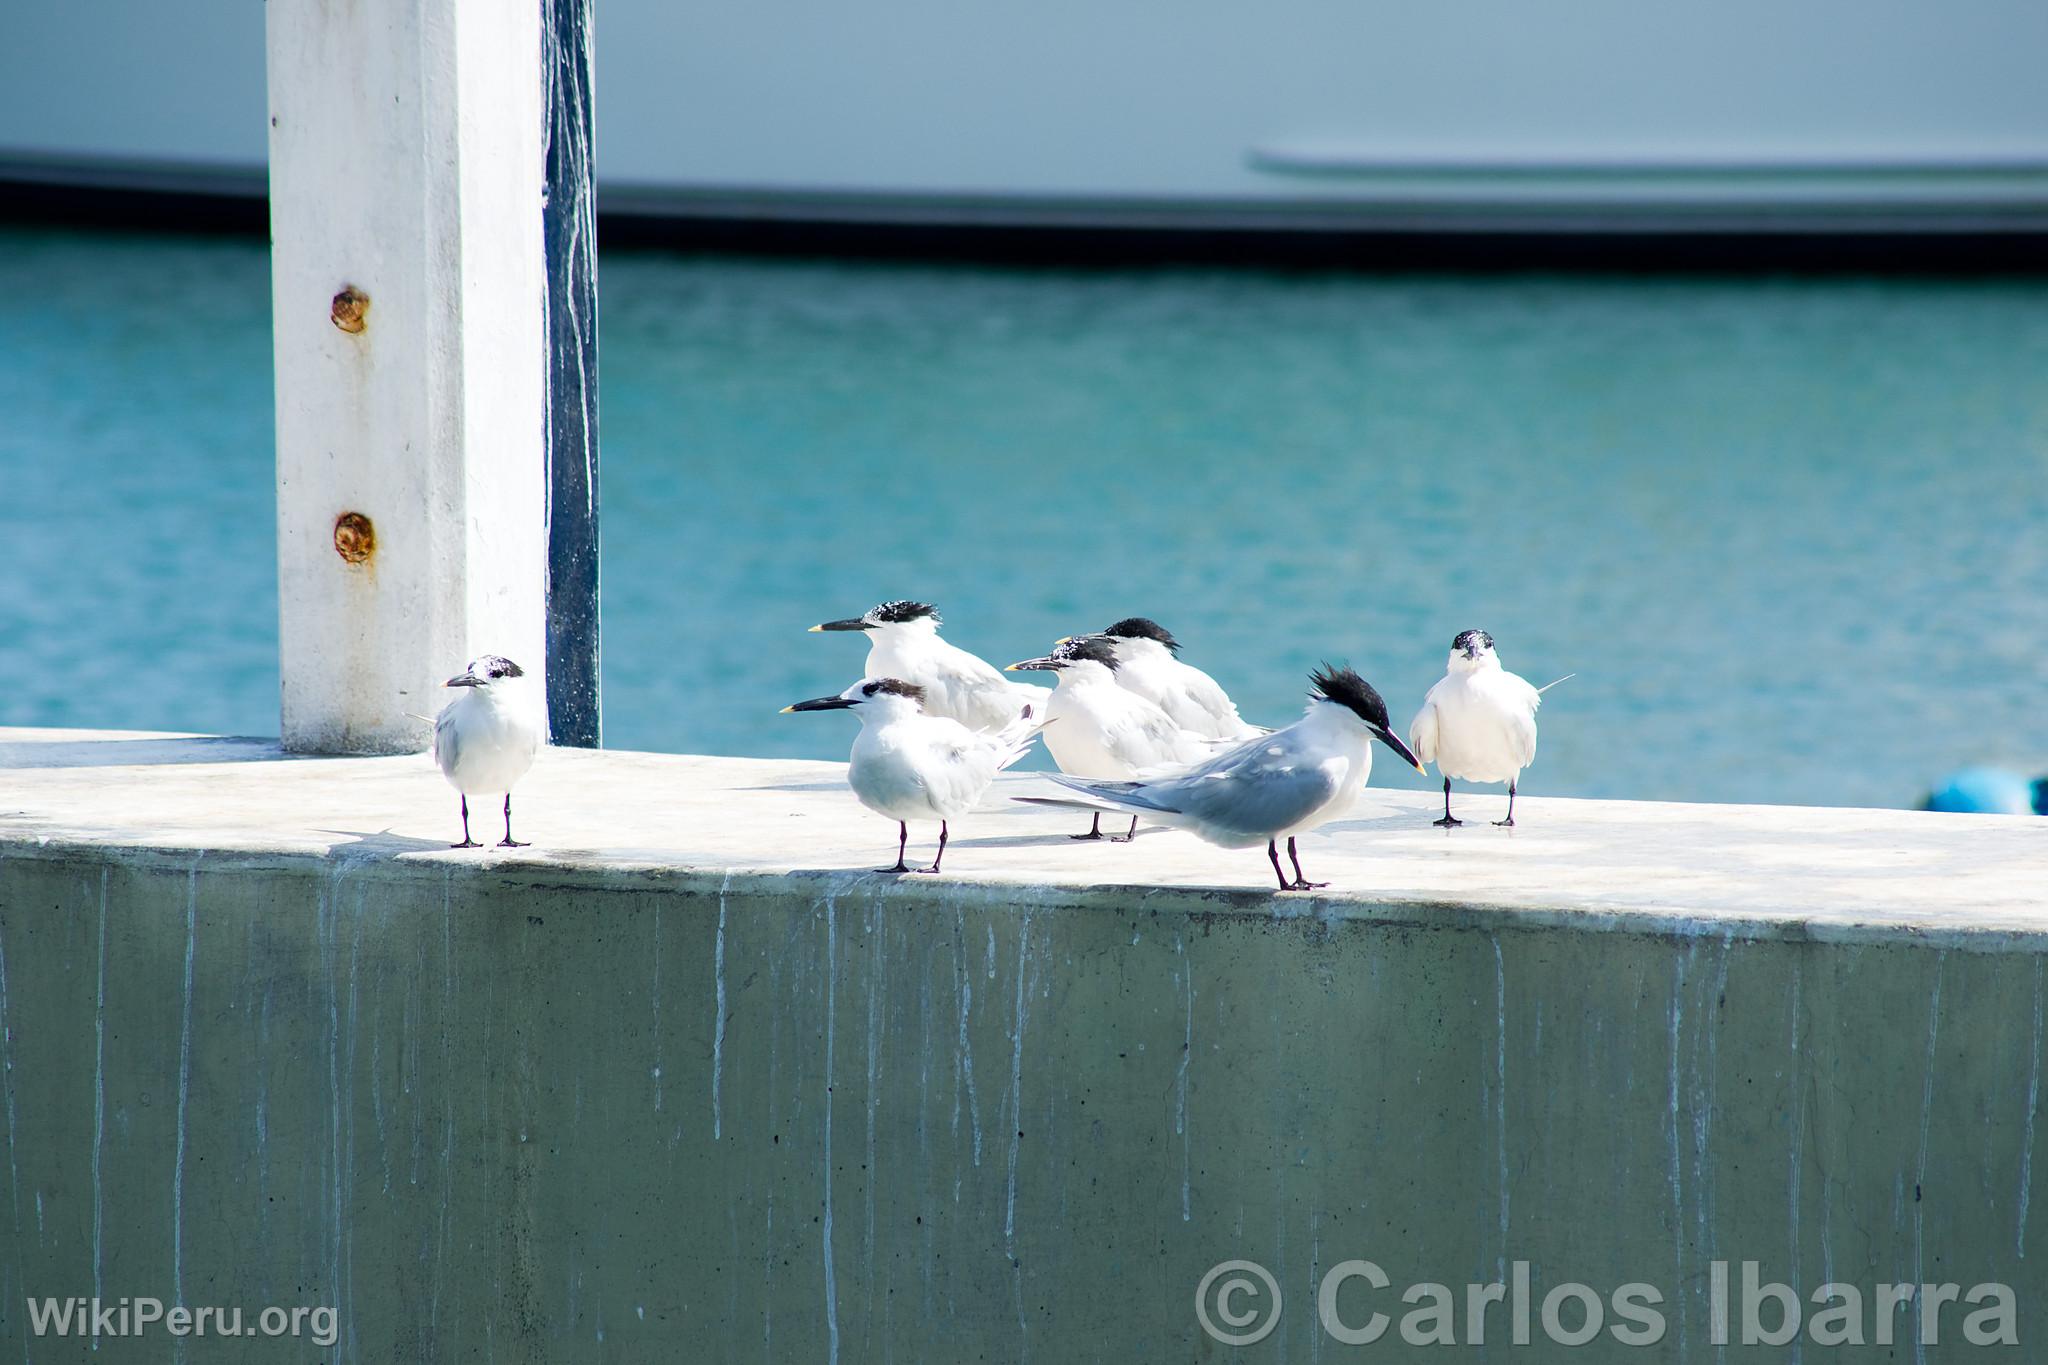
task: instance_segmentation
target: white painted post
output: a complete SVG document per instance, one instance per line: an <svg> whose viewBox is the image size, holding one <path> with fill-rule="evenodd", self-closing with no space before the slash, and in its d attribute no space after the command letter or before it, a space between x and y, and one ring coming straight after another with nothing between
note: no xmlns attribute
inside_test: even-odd
<svg viewBox="0 0 2048 1365"><path fill-rule="evenodd" d="M438 684L477 653L504 653L528 671L545 696L546 489L541 8L534 0L268 0L267 8L283 743L295 752L406 753L425 747L431 728L407 713L431 717L442 699Z"/></svg>

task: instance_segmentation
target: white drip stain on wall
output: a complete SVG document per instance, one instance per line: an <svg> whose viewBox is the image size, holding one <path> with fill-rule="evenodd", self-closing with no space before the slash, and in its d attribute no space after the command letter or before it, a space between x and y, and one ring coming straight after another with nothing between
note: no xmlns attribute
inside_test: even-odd
<svg viewBox="0 0 2048 1365"><path fill-rule="evenodd" d="M1936 1057L1941 1017L1941 1004L1947 949L1937 951L1934 980L1929 1008L1918 1148L1915 1167L1913 1198L1913 1284L1926 1284L1924 1265L1924 1188L1928 1159L1929 1137L1936 1068ZM1913 1300L1916 1331L1914 1336L1915 1358L1919 1365L1924 1365L1926 1358L1925 1300L1923 1295L1916 1293Z"/></svg>
<svg viewBox="0 0 2048 1365"><path fill-rule="evenodd" d="M192 1014L196 949L196 893L199 858L195 858L188 872L188 890L185 923L185 946L183 964L175 1160L173 1175L172 1277L175 1302L184 1303L183 1262L183 1189L188 1140L188 1124L191 1070ZM179 1338L179 1355L182 1359L183 1338Z"/></svg>
<svg viewBox="0 0 2048 1365"><path fill-rule="evenodd" d="M2043 1024L2042 957L2036 954L2033 964L2031 1067L2028 1089L2026 1118L2024 1123L2017 1204L2018 1210L2015 1247L2018 1257L2024 1259L2026 1252L2026 1233L2030 1200L2031 1170L2040 1087Z"/></svg>
<svg viewBox="0 0 2048 1365"><path fill-rule="evenodd" d="M714 1141L722 1139L722 1066L727 1016L725 962L727 903L732 874L728 869L720 886L714 946L714 1009L711 1086L711 1105Z"/></svg>
<svg viewBox="0 0 2048 1365"><path fill-rule="evenodd" d="M840 1339L834 1244L833 1142L833 1089L836 1012L836 980L838 973L836 906L833 896L828 895L824 901L827 935L825 970L826 982L823 1123L824 1202L822 1225L822 1249L825 1309L829 1343L828 1361L833 1365L838 1362Z"/></svg>

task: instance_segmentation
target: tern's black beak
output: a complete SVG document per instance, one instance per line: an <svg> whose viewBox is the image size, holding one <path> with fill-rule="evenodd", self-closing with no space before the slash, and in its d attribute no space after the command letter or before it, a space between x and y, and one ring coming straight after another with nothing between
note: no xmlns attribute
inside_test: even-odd
<svg viewBox="0 0 2048 1365"><path fill-rule="evenodd" d="M852 707L855 703L843 697L832 696L803 701L784 708L782 713L844 709Z"/></svg>
<svg viewBox="0 0 2048 1365"><path fill-rule="evenodd" d="M1408 746L1395 734L1389 729L1374 727L1374 733L1378 739L1398 755L1407 763L1420 773L1426 770Z"/></svg>
<svg viewBox="0 0 2048 1365"><path fill-rule="evenodd" d="M484 685L484 680L476 677L470 673L465 674L450 678L444 683L444 687L478 687Z"/></svg>
<svg viewBox="0 0 2048 1365"><path fill-rule="evenodd" d="M1052 657L1039 657L1020 661L1007 665L1005 671L1056 671L1060 666Z"/></svg>
<svg viewBox="0 0 2048 1365"><path fill-rule="evenodd" d="M863 631L870 629L870 623L863 618L849 618L817 624L810 628L810 632Z"/></svg>

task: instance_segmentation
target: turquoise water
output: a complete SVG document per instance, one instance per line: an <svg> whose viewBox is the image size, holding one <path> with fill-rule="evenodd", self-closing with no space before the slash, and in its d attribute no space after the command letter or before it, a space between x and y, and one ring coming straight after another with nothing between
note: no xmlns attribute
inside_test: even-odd
<svg viewBox="0 0 2048 1365"><path fill-rule="evenodd" d="M602 264L606 733L613 747L843 757L851 722L775 711L855 677L860 643L802 629L897 595L938 601L954 640L1003 663L1131 612L1160 618L1259 720L1285 720L1318 658L1349 658L1406 720L1461 627L1489 628L1509 665L1538 682L1576 671L1548 700L1531 793L1903 806L1964 761L2048 765L2048 281L1407 278L1187 270L1102 273L688 259L609 253ZM276 728L266 269L261 244L4 230L0 258L0 723L148 726L267 734ZM1384 761L1375 781L1419 786Z"/></svg>

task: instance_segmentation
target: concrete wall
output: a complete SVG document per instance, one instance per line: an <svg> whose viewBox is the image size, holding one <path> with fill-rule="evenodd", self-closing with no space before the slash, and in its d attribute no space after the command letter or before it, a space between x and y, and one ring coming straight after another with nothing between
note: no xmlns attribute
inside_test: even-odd
<svg viewBox="0 0 2048 1365"><path fill-rule="evenodd" d="M24 1295L154 1295L191 1304L337 1306L341 1360L1298 1360L1371 1356L1321 1335L1317 1282L1341 1260L1375 1259L1396 1288L1339 1298L1354 1324L1415 1280L1488 1281L1524 1258L1536 1284L1650 1282L1666 1295L1663 1345L1441 1352L1448 1359L1707 1360L1709 1262L1749 1258L1806 1294L1822 1281L2004 1281L2017 1291L2019 1349L1970 1349L1951 1306L1937 1347L1915 1350L1912 1310L1899 1315L1898 1347L1846 1358L2022 1360L2042 1335L2048 1211L2030 1208L2042 1041L2042 958L2022 939L1924 947L1908 935L1811 941L1799 925L1535 926L1504 910L1335 906L1244 891L1103 896L800 874L726 876L14 846L0 867L7 1186L0 1201L0 1359L85 1360L81 1343L25 1340ZM1239 1256L1269 1267L1286 1300L1273 1335L1238 1353L1206 1340L1193 1317L1195 1284L1212 1264ZM191 1360L314 1359L311 1348L191 1342ZM160 1337L99 1343L101 1361L169 1359ZM1798 1358L1759 1346L1734 1359ZM1382 1356L1413 1357L1390 1331Z"/></svg>

